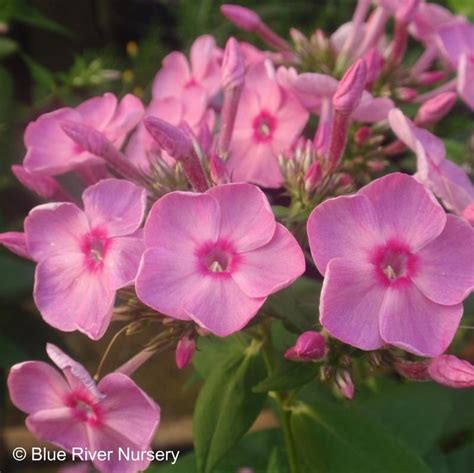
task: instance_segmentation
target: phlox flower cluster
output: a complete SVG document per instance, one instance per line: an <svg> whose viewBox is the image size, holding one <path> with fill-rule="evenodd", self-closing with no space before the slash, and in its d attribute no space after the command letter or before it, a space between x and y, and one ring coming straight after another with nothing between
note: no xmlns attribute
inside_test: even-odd
<svg viewBox="0 0 474 473"><path fill-rule="evenodd" d="M12 252L35 263L34 302L45 323L63 332L77 331L96 341L119 323L129 332L144 327L150 330L150 342L144 350L96 384L82 366L50 344L46 351L61 373L44 362L31 361L12 366L8 380L11 401L28 415L26 425L39 438L69 450L74 446L149 448L160 419L160 407L129 378L134 371L159 351L175 350L178 369L188 366L201 336L225 337L275 320L265 302L303 276L322 281L321 294L314 292L314 322L282 356L292 363L321 363L324 379L351 400L357 383L350 370L350 352L383 353L383 362L402 376L417 380L431 380L453 387L474 386L474 366L447 353L460 324L464 301L474 289L474 190L467 167L450 161L442 140L433 134L434 127L456 106L474 109L474 25L439 6L422 0L359 0L352 19L330 35L318 29L308 36L292 28L289 41L279 36L254 12L238 5L222 5L221 13L237 27L257 35L270 49L265 51L231 37L222 49L210 34L196 38L188 55L177 51L166 55L154 79L147 104L130 93L119 99L111 93L41 115L27 126L24 134L25 158L11 169L20 182L42 201L27 214L22 229L0 234L0 242ZM102 472L133 472L144 470L146 463L109 460L93 465ZM414 67L404 64L408 39L416 39L420 52ZM405 152L417 171L412 176L397 164ZM402 111L408 101L417 110L411 118Z"/></svg>

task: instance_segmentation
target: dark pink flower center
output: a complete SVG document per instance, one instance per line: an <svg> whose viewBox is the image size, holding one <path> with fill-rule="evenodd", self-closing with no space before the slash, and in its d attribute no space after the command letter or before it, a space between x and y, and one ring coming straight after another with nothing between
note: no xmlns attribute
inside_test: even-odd
<svg viewBox="0 0 474 473"><path fill-rule="evenodd" d="M394 285L398 286L407 283L416 272L417 258L406 244L395 241L390 241L385 245L378 247L373 254L371 262L374 264L378 278L385 286Z"/></svg>
<svg viewBox="0 0 474 473"><path fill-rule="evenodd" d="M98 404L93 401L88 394L81 391L74 391L66 398L66 405L70 408L75 419L88 424L96 426L100 423L100 417L101 419L100 410Z"/></svg>
<svg viewBox="0 0 474 473"><path fill-rule="evenodd" d="M102 269L104 260L110 246L111 240L107 238L107 234L105 230L96 227L83 237L81 244L81 249L85 256L85 261L87 268L91 271L96 271Z"/></svg>
<svg viewBox="0 0 474 473"><path fill-rule="evenodd" d="M229 242L220 239L217 243L209 242L201 246L197 252L200 272L218 277L228 277L233 270L234 270L238 260L238 256Z"/></svg>
<svg viewBox="0 0 474 473"><path fill-rule="evenodd" d="M258 141L267 141L271 139L274 131L276 127L276 121L275 117L266 111L262 111L259 115L255 117L253 122L254 138Z"/></svg>

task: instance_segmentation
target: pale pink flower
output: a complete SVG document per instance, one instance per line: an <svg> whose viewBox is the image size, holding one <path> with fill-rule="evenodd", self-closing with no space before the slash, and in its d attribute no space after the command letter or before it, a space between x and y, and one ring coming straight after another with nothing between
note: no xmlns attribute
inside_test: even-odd
<svg viewBox="0 0 474 473"><path fill-rule="evenodd" d="M290 347L285 353L284 358L295 361L315 361L324 357L326 353L326 344L325 339L319 332L313 331L306 331L299 336L294 346Z"/></svg>
<svg viewBox="0 0 474 473"><path fill-rule="evenodd" d="M446 158L445 148L442 140L426 130L415 126L398 108L389 112L389 124L400 140L404 142L417 156L417 171L416 178L432 190L443 202L447 209L473 223L469 216L474 204L474 187L466 173L462 168Z"/></svg>
<svg viewBox="0 0 474 473"><path fill-rule="evenodd" d="M12 367L7 380L10 397L15 407L28 414L25 425L36 437L71 452L73 448L87 448L91 453L103 450L112 450L110 461L94 460L94 465L99 471L107 473L133 473L145 470L149 461L128 461L119 458L119 448L136 452L148 450L160 420L160 407L148 396L126 375L119 373L108 374L97 385L83 366L70 358L54 345L47 344L47 353L62 373L41 361L29 361L17 364Z"/></svg>
<svg viewBox="0 0 474 473"><path fill-rule="evenodd" d="M360 190L357 194L329 199L315 208L308 221L308 235L312 256L319 271L325 276L320 303L320 321L332 336L363 350L376 350L388 344L422 356L436 356L444 352L454 336L463 312L462 302L474 288L474 268L472 261L474 242L474 229L461 219L446 214L427 189L412 177L404 174L393 173L374 181Z"/></svg>
<svg viewBox="0 0 474 473"><path fill-rule="evenodd" d="M467 23L457 23L442 28L437 32L438 44L442 53L454 70L457 70L457 91L462 100L474 111L474 87L472 86L474 79L474 25Z"/></svg>
<svg viewBox="0 0 474 473"><path fill-rule="evenodd" d="M69 121L81 123L103 133L115 146L120 147L126 138L128 133L133 129L143 116L143 106L140 100L129 93L119 103L113 94L107 93L100 97L95 97L84 102L74 109L70 108L62 108L40 116L36 121L32 122L27 126L24 136L24 141L27 151L23 164L26 170L30 172L51 175L61 174L76 168L81 165L103 163L101 159L83 150L70 138L66 134L61 127L62 122Z"/></svg>
<svg viewBox="0 0 474 473"><path fill-rule="evenodd" d="M474 386L474 366L466 360L462 360L453 355L444 354L433 359L428 366L428 372L432 379L439 384L455 388L466 388Z"/></svg>
<svg viewBox="0 0 474 473"><path fill-rule="evenodd" d="M106 179L85 190L82 197L84 210L71 203L56 203L40 205L31 210L24 223L28 254L38 263L35 275L34 300L45 321L56 328L65 331L79 330L93 339L100 339L110 323L116 292L120 288L133 284L143 248L143 240L137 232L144 216L146 204L146 194L144 190L125 180Z"/></svg>
<svg viewBox="0 0 474 473"><path fill-rule="evenodd" d="M209 35L202 35L195 40L190 50L190 60L181 52L175 51L167 55L162 62L162 67L155 77L153 82L152 91L153 98L160 98L173 97L180 98L184 92L194 88L200 89L205 92L208 101L220 90L220 61L222 57L222 52L216 45L214 38Z"/></svg>
<svg viewBox="0 0 474 473"><path fill-rule="evenodd" d="M272 66L268 61L251 67L247 73L245 85L242 91L232 136L229 153L228 167L234 181L241 181L252 182L267 187L279 187L283 181L278 162L278 156L293 145L307 123L308 114L295 98L279 85Z"/></svg>
<svg viewBox="0 0 474 473"><path fill-rule="evenodd" d="M190 320L219 336L225 336L242 329L257 312L269 295L289 285L304 272L305 265L304 256L295 239L288 230L276 222L266 197L258 187L244 183L235 183L215 187L202 194L185 192L173 192L166 195L155 203L146 221L144 234L146 250L143 255L136 281L136 291L140 300L161 313L177 319Z"/></svg>

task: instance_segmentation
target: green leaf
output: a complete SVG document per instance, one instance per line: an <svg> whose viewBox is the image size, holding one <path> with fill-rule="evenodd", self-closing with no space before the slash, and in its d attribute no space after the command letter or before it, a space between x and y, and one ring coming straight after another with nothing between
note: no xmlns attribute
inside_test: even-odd
<svg viewBox="0 0 474 473"><path fill-rule="evenodd" d="M283 320L287 328L297 333L311 329L316 326L318 318L318 310L319 298L322 282L302 277L289 287L271 296L264 306L263 310L274 316Z"/></svg>
<svg viewBox="0 0 474 473"><path fill-rule="evenodd" d="M193 421L193 432L198 469L200 473L214 472L218 463L249 429L262 409L267 395L252 393L251 388L259 382L265 375L265 369L257 346L254 342L245 352L229 359L222 365L211 371L204 383L196 403Z"/></svg>
<svg viewBox="0 0 474 473"><path fill-rule="evenodd" d="M309 471L317 473L430 473L429 469L422 460L395 437L391 436L384 428L366 418L356 411L336 405L320 403L317 407L310 407L302 404L296 407L291 418L292 428L298 455L305 463Z"/></svg>
<svg viewBox="0 0 474 473"><path fill-rule="evenodd" d="M415 452L421 455L429 452L441 435L445 423L452 410L448 392L440 387L430 383L423 384L411 383L397 386L390 385L384 390L376 394L373 398L366 400L359 404L359 410L368 418L375 421L388 430Z"/></svg>
<svg viewBox="0 0 474 473"><path fill-rule="evenodd" d="M308 383L315 378L318 373L320 368L319 364L315 363L292 362L283 360L268 377L256 385L253 389L254 392L284 391L298 387Z"/></svg>
<svg viewBox="0 0 474 473"><path fill-rule="evenodd" d="M7 37L0 37L0 59L2 59L14 53L18 50L19 47L17 42Z"/></svg>

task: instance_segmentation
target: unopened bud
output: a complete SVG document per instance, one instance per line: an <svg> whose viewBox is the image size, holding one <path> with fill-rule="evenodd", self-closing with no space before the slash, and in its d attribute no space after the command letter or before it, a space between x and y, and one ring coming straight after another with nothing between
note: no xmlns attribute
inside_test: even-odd
<svg viewBox="0 0 474 473"><path fill-rule="evenodd" d="M209 165L210 169L210 174L213 182L218 185L223 184L230 182L230 177L226 166L223 160L213 152L210 157Z"/></svg>
<svg viewBox="0 0 474 473"><path fill-rule="evenodd" d="M382 71L384 64L384 60L383 56L377 48L372 48L367 52L363 58L366 64L367 69L366 84L371 85L375 83L378 79Z"/></svg>
<svg viewBox="0 0 474 473"><path fill-rule="evenodd" d="M325 356L326 352L326 344L325 339L319 332L313 331L307 331L299 336L294 346L288 349L285 353L285 358L294 361L314 361L319 360Z"/></svg>
<svg viewBox="0 0 474 473"><path fill-rule="evenodd" d="M406 102L412 102L418 97L418 93L415 89L406 87L400 87L396 89L396 94L398 98L399 99Z"/></svg>
<svg viewBox="0 0 474 473"><path fill-rule="evenodd" d="M233 88L240 87L243 85L245 73L245 62L238 41L232 37L228 39L225 47L222 65L221 79L222 87L224 88Z"/></svg>
<svg viewBox="0 0 474 473"><path fill-rule="evenodd" d="M354 141L358 147L363 146L369 140L372 135L372 131L370 127L366 126L361 126L363 127L358 128L356 132L354 134Z"/></svg>
<svg viewBox="0 0 474 473"><path fill-rule="evenodd" d="M436 71L431 71L423 72L417 75L416 79L419 85L424 86L429 86L435 83L445 79L447 76L447 72L442 70L438 70Z"/></svg>
<svg viewBox="0 0 474 473"><path fill-rule="evenodd" d="M332 102L335 110L348 115L356 108L359 103L366 84L367 68L364 60L360 59L349 68L344 75L339 83L333 98Z"/></svg>
<svg viewBox="0 0 474 473"><path fill-rule="evenodd" d="M322 169L320 161L314 161L309 167L304 177L304 186L307 193L313 192L316 188L322 181Z"/></svg>
<svg viewBox="0 0 474 473"><path fill-rule="evenodd" d="M418 362L412 362L404 360L398 360L393 363L393 366L397 373L405 378L416 381L426 381L430 379L428 371L428 363L424 361Z"/></svg>
<svg viewBox="0 0 474 473"><path fill-rule="evenodd" d="M240 28L245 31L252 32L256 30L261 23L261 19L257 13L250 9L239 5L229 4L223 4L220 8L221 13L230 21Z"/></svg>
<svg viewBox="0 0 474 473"><path fill-rule="evenodd" d="M180 369L182 369L189 365L192 360L196 347L196 343L194 339L192 339L187 336L183 336L178 342L176 349L175 356L176 365Z"/></svg>
<svg viewBox="0 0 474 473"><path fill-rule="evenodd" d="M436 123L449 113L456 101L456 93L452 92L444 92L428 100L422 104L417 113L415 120L415 124L421 127L427 126Z"/></svg>
<svg viewBox="0 0 474 473"><path fill-rule="evenodd" d="M352 400L354 396L355 389L353 381L351 376L348 370L344 370L338 372L335 377L335 381L338 388L341 394L347 399Z"/></svg>
<svg viewBox="0 0 474 473"><path fill-rule="evenodd" d="M428 367L429 374L433 380L439 384L455 388L466 388L474 386L474 366L466 360L462 360L453 355L441 355L432 360Z"/></svg>

